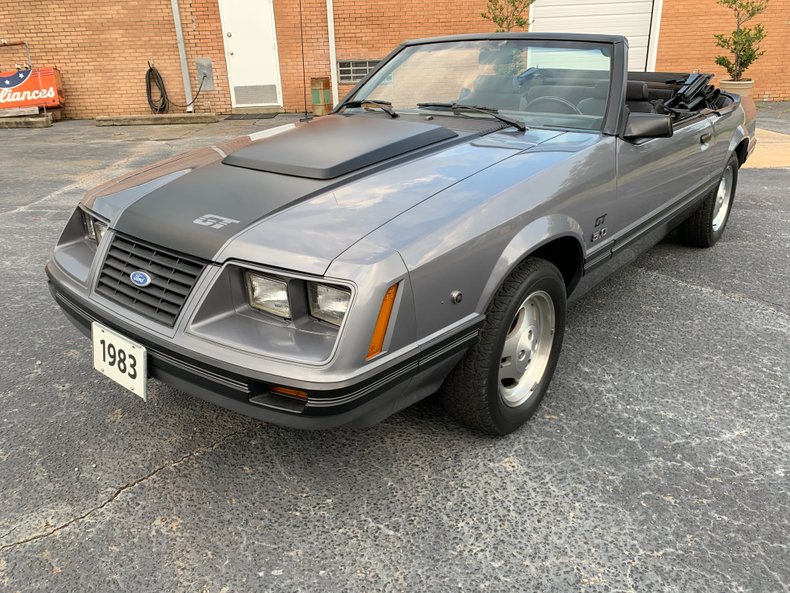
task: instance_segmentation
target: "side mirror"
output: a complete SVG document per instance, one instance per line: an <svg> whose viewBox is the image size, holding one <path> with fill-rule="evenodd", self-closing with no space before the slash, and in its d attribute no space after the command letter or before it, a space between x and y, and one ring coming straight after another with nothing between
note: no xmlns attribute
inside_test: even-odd
<svg viewBox="0 0 790 593"><path fill-rule="evenodd" d="M648 113L630 112L627 119L625 130L622 137L626 140L634 140L652 138L664 138L673 136L673 129L671 115Z"/></svg>

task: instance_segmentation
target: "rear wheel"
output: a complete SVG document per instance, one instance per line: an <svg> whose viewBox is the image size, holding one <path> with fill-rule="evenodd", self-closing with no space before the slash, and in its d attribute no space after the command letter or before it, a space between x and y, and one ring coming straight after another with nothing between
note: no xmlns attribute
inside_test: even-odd
<svg viewBox="0 0 790 593"><path fill-rule="evenodd" d="M700 247L709 247L714 245L721 237L728 220L737 184L739 162L733 154L728 162L718 184L703 201L695 212L677 228L680 241L688 245Z"/></svg>
<svg viewBox="0 0 790 593"><path fill-rule="evenodd" d="M490 434L503 435L511 432L523 424L534 412L545 394L557 363L564 333L566 301L565 286L562 275L554 265L542 259L529 258L510 275L496 294L486 313L486 320L477 343L471 348L447 380L442 391L442 402L447 412L463 424Z"/></svg>

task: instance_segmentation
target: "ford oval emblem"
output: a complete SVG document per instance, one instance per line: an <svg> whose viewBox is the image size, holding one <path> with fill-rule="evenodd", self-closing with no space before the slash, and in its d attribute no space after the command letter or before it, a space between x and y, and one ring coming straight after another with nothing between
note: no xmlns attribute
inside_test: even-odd
<svg viewBox="0 0 790 593"><path fill-rule="evenodd" d="M141 271L135 271L130 274L130 279L133 284L138 287L142 288L147 286L151 284L152 280L151 276L145 272Z"/></svg>

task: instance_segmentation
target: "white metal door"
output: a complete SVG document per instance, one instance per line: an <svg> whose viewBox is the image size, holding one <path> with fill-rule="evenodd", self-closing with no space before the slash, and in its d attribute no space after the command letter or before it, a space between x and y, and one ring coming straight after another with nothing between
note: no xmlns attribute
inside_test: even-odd
<svg viewBox="0 0 790 593"><path fill-rule="evenodd" d="M273 0L219 0L220 14L221 18L232 103L233 107L265 106L282 105L282 95L273 4Z"/></svg>
<svg viewBox="0 0 790 593"><path fill-rule="evenodd" d="M532 24L529 30L539 32L565 32L611 34L625 35L629 42L629 70L638 71L655 68L655 50L661 13L661 0L536 0L531 7Z"/></svg>

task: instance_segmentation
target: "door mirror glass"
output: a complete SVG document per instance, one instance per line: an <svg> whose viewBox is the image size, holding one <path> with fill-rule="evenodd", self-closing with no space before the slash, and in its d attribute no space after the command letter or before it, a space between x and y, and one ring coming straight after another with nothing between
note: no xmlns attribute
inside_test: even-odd
<svg viewBox="0 0 790 593"><path fill-rule="evenodd" d="M671 115L648 113L630 112L627 120L623 138L627 140L634 140L652 138L660 138L671 137L673 134Z"/></svg>

